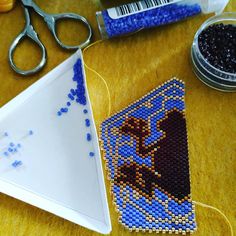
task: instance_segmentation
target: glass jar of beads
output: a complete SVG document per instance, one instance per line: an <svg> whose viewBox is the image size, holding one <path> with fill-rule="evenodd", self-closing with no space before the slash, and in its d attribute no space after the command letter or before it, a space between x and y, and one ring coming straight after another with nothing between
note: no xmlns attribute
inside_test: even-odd
<svg viewBox="0 0 236 236"><path fill-rule="evenodd" d="M209 86L216 89L223 91L236 91L236 12L230 13L224 13L220 15L214 16L210 18L206 21L202 25L197 32L194 38L191 50L191 56L193 67L194 72L200 80Z"/></svg>
<svg viewBox="0 0 236 236"><path fill-rule="evenodd" d="M125 35L136 32L140 30L155 27L172 23L182 20L195 15L209 13L213 12L217 13L221 13L227 4L229 0L141 0L141 1L125 4L120 6L107 9L96 13L96 16L100 32L103 39L115 37Z"/></svg>

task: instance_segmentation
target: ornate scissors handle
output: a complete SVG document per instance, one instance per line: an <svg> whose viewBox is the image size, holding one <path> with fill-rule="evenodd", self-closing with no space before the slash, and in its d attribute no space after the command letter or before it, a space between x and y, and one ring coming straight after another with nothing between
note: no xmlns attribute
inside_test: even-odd
<svg viewBox="0 0 236 236"><path fill-rule="evenodd" d="M72 50L81 48L81 49L85 47L90 43L92 35L92 29L88 21L83 16L76 14L72 13L52 14L48 14L43 11L31 0L22 0L22 4L23 3L25 7L29 7L34 9L44 20L47 24L49 28L55 39L60 46L65 49L72 49ZM57 35L56 26L57 21L59 20L63 20L64 19L72 19L77 20L81 22L85 25L88 30L88 35L85 41L78 45L74 46L65 45L65 44L60 41Z"/></svg>
<svg viewBox="0 0 236 236"><path fill-rule="evenodd" d="M66 49L73 50L86 47L90 43L92 35L92 29L90 25L87 20L83 17L79 15L71 13L57 14L48 14L43 11L31 0L21 0L22 4L23 4L24 8L26 23L24 30L17 36L10 47L9 52L9 62L13 70L18 73L22 75L30 75L35 73L42 69L46 63L46 50L43 44L39 39L38 36L30 22L29 8L33 8L44 20L47 24L56 41L62 48ZM28 70L22 70L17 67L14 62L13 57L14 52L20 41L27 37L34 41L41 49L42 53L42 57L40 62L34 69ZM63 19L72 19L77 20L83 23L87 27L88 31L88 36L85 41L80 44L75 46L71 46L63 44L59 39L57 35L56 26L57 21Z"/></svg>
<svg viewBox="0 0 236 236"><path fill-rule="evenodd" d="M8 56L10 65L14 71L22 75L30 75L35 73L42 69L43 67L46 63L46 50L44 46L40 40L39 39L33 27L30 23L30 19L29 12L27 8L24 8L26 23L24 30L18 35L10 46ZM34 69L28 70L23 70L18 68L15 64L13 59L13 55L16 48L20 42L22 40L27 37L34 41L41 49L42 53L42 57L40 62Z"/></svg>
<svg viewBox="0 0 236 236"><path fill-rule="evenodd" d="M64 13L62 14L53 14L49 15L49 14L44 17L44 19L53 35L55 39L60 46L65 49L72 50L81 48L82 49L90 44L92 35L92 30L90 25L87 20L83 17L79 15L72 13ZM72 19L80 21L87 27L89 33L87 38L85 41L78 45L72 46L66 45L58 39L56 28L56 23L58 20L62 20L63 19Z"/></svg>

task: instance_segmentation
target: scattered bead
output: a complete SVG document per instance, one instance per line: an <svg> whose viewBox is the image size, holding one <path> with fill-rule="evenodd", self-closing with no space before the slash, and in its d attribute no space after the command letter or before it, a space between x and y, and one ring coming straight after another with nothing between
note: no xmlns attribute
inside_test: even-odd
<svg viewBox="0 0 236 236"><path fill-rule="evenodd" d="M90 133L87 133L87 141L91 141L92 138Z"/></svg>
<svg viewBox="0 0 236 236"><path fill-rule="evenodd" d="M85 114L89 113L88 112L87 109L84 109L83 112Z"/></svg>
<svg viewBox="0 0 236 236"><path fill-rule="evenodd" d="M102 150L104 150L104 157L109 174L115 204L120 216L120 222L131 231L140 231L171 233L182 232L180 233L192 232L196 230L194 207L192 203L190 189L187 135L185 115L184 92L184 83L174 78L166 82L126 108L104 121L101 126L101 132Z"/></svg>
<svg viewBox="0 0 236 236"><path fill-rule="evenodd" d="M6 137L8 137L9 136L7 132L5 132L4 135Z"/></svg>
<svg viewBox="0 0 236 236"><path fill-rule="evenodd" d="M90 127L90 120L88 119L86 119L85 122L86 127Z"/></svg>
<svg viewBox="0 0 236 236"><path fill-rule="evenodd" d="M33 135L34 133L31 129L29 132L29 135Z"/></svg>
<svg viewBox="0 0 236 236"><path fill-rule="evenodd" d="M70 91L73 96L77 95L76 94L76 93L75 89L71 89Z"/></svg>
<svg viewBox="0 0 236 236"><path fill-rule="evenodd" d="M22 165L23 164L22 161L15 160L11 165L15 168L16 168Z"/></svg>
<svg viewBox="0 0 236 236"><path fill-rule="evenodd" d="M72 105L71 104L70 102L67 102L67 105L68 107Z"/></svg>
<svg viewBox="0 0 236 236"><path fill-rule="evenodd" d="M9 153L7 152L2 153L4 154L4 156L8 157L9 155Z"/></svg>
<svg viewBox="0 0 236 236"><path fill-rule="evenodd" d="M57 113L58 116L61 116L62 114L59 110Z"/></svg>
<svg viewBox="0 0 236 236"><path fill-rule="evenodd" d="M69 98L73 101L75 99L73 95L72 94L68 94L68 98Z"/></svg>
<svg viewBox="0 0 236 236"><path fill-rule="evenodd" d="M95 153L94 155L94 152L90 152L89 155L90 157L94 157Z"/></svg>
<svg viewBox="0 0 236 236"><path fill-rule="evenodd" d="M21 144L19 142L17 145L17 148L21 148Z"/></svg>
<svg viewBox="0 0 236 236"><path fill-rule="evenodd" d="M10 147L14 147L15 146L14 143L11 142L9 145Z"/></svg>
<svg viewBox="0 0 236 236"><path fill-rule="evenodd" d="M61 113L67 113L68 112L68 108L61 108L60 112L61 110Z"/></svg>

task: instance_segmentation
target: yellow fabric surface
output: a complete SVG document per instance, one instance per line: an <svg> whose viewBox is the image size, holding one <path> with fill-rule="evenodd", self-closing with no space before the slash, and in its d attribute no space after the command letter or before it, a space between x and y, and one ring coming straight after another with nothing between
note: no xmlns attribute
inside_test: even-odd
<svg viewBox="0 0 236 236"><path fill-rule="evenodd" d="M190 57L190 48L195 32L208 16L197 16L186 21L164 27L139 32L131 36L102 42L89 49L84 56L86 63L101 74L107 81L111 93L112 113L118 111L173 76L176 76L186 82L186 113L188 129L192 196L193 200L200 201L218 208L226 214L236 232L236 194L235 190L236 176L236 93L222 93L209 88L198 80L192 71ZM39 73L24 79L12 71L8 63L8 49L12 41L24 26L24 15L19 3L12 11L0 15L0 102L1 106L10 100L72 54L58 47L42 19L34 13L32 19L36 30L47 48L48 56L48 62L45 68ZM47 235L63 236L74 235L98 235L96 233L60 218L37 208L0 193L0 236ZM93 0L37 0L38 5L47 12L55 13L64 12L74 12L85 16L92 24L94 31L93 41L100 39L95 18L95 11L102 8L100 2ZM196 206L196 214L198 229L194 236L229 236L229 230L223 218L212 210ZM94 73L87 71L88 86L97 127L107 116L108 104L106 88L100 79ZM27 41L16 51L15 61L25 68L35 65L40 58L39 50ZM110 184L105 177L113 230L111 235L129 235L130 233L118 224L118 217L114 207L110 193ZM68 33L60 35L66 42L73 42L81 33L71 21L59 26L59 32L70 29ZM231 0L226 11L236 11L236 0ZM140 233L133 233L133 235L143 235ZM116 5L119 1L112 0Z"/></svg>

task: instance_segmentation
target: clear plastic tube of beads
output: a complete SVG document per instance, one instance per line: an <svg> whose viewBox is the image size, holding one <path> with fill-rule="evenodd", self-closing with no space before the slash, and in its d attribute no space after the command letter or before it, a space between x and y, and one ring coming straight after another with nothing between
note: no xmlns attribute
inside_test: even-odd
<svg viewBox="0 0 236 236"><path fill-rule="evenodd" d="M96 15L99 28L102 38L110 38L128 34L144 29L172 23L182 20L194 15L201 14L204 10L202 5L205 4L202 0L140 0L142 1L127 4L112 8L97 12ZM205 0L206 3L209 0Z"/></svg>

